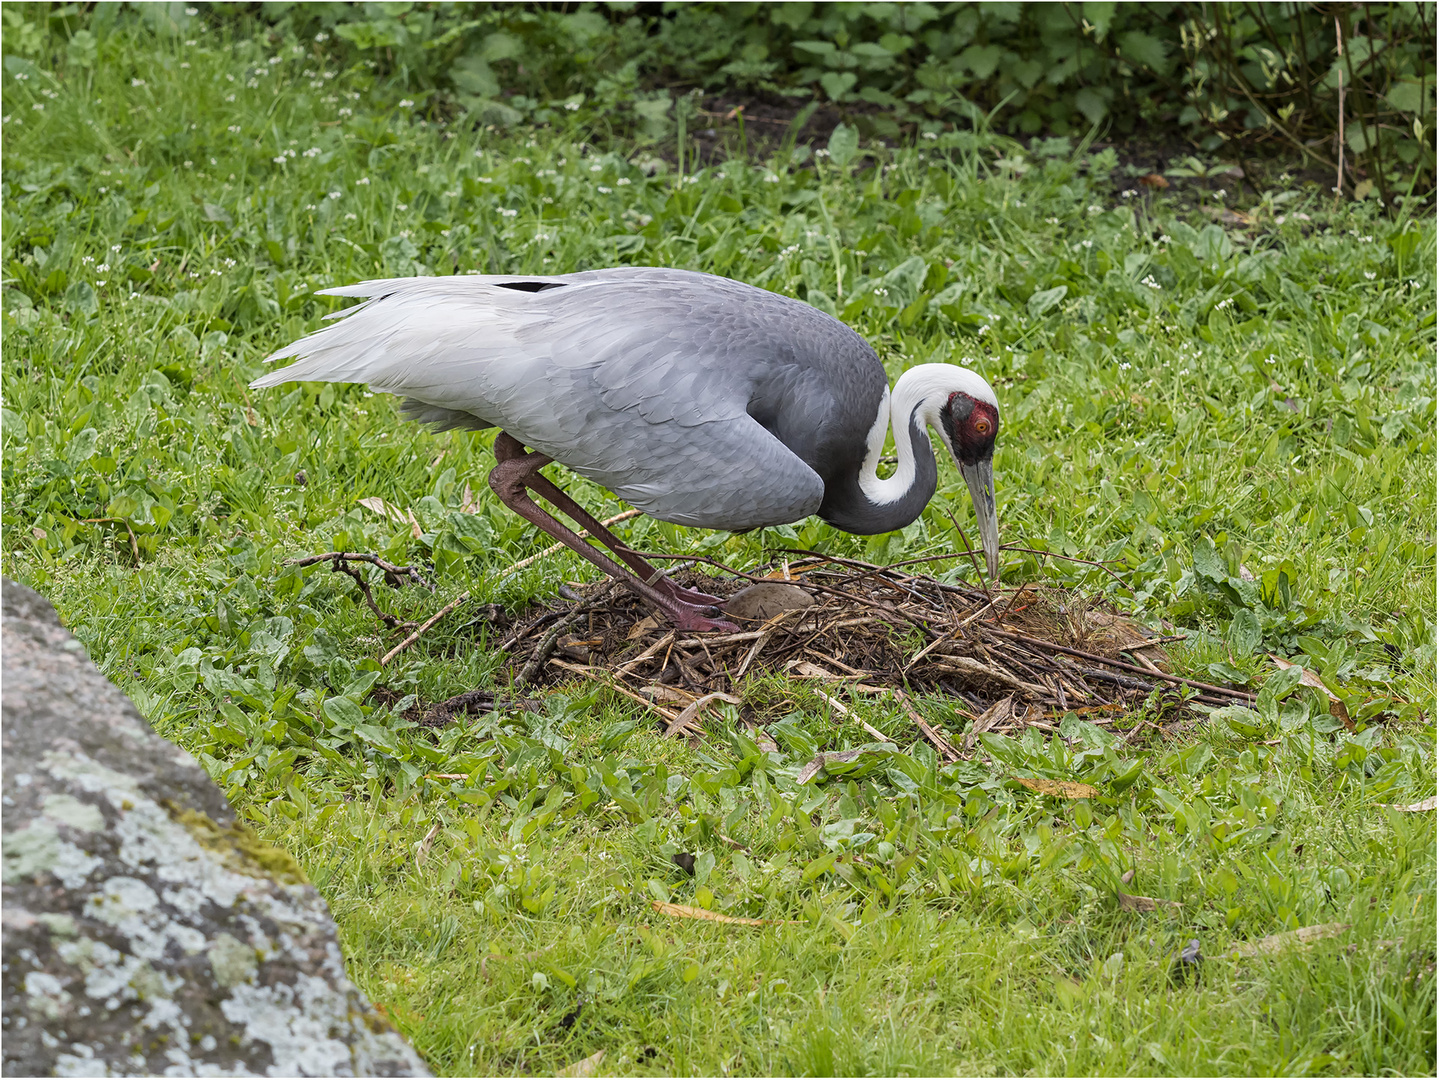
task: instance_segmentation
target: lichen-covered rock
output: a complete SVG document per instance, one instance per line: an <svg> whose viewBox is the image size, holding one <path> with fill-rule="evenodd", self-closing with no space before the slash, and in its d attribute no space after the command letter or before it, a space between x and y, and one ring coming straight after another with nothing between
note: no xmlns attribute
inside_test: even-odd
<svg viewBox="0 0 1439 1080"><path fill-rule="evenodd" d="M3 1070L5 1075L132 1075L429 1076L418 1056L347 979L328 907L286 853L256 840L192 756L155 734L124 695L99 673L43 597L7 580L3 584L3 897Z"/></svg>

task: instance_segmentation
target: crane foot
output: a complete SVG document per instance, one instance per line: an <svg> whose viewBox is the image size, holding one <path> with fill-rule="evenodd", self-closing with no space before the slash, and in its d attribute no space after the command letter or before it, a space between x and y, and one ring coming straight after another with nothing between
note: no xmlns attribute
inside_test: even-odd
<svg viewBox="0 0 1439 1080"><path fill-rule="evenodd" d="M739 626L723 618L723 613L716 607L705 605L693 605L667 597L671 601L660 607L660 613L672 623L677 630L689 632L719 632L732 633L741 631Z"/></svg>

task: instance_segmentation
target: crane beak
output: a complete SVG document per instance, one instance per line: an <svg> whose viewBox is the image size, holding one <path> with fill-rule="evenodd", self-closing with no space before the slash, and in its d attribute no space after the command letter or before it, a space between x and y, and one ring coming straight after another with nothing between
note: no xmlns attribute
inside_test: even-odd
<svg viewBox="0 0 1439 1080"><path fill-rule="evenodd" d="M987 457L972 465L960 464L960 471L970 491L988 571L991 579L997 580L999 576L999 534L993 482L992 458Z"/></svg>

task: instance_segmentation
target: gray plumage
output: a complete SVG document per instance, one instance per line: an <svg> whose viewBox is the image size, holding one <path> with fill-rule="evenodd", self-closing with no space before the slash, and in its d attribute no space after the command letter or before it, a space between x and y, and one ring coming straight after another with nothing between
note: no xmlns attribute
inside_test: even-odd
<svg viewBox="0 0 1439 1080"><path fill-rule="evenodd" d="M337 314L338 322L275 353L270 360L299 355L299 362L254 381L257 388L292 380L355 381L403 397L406 416L441 428L500 428L654 517L684 525L736 530L793 522L816 512L851 532L881 532L913 521L935 490L935 460L918 417L907 418L918 463L915 487L904 498L881 508L870 504L857 485L868 433L888 394L887 374L871 347L848 327L807 304L727 279L691 272L656 268L618 268L547 277L475 276L381 280L326 291L330 294L368 298L364 304Z"/></svg>

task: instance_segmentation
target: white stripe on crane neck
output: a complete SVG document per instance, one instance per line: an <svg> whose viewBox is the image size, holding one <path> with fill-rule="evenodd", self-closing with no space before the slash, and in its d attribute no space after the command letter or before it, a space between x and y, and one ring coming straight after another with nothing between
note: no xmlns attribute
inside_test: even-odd
<svg viewBox="0 0 1439 1080"><path fill-rule="evenodd" d="M911 420L917 410L920 421L939 432L948 449L953 453L939 420L940 411L953 393L960 392L998 407L997 398L989 384L974 371L949 364L921 364L904 372L895 384L892 397L887 387L880 402L876 418L866 437L867 451L858 479L861 492L876 506L887 506L903 498L912 488L915 481L916 461L910 432ZM889 478L881 479L876 472L892 422L898 460L897 468Z"/></svg>

